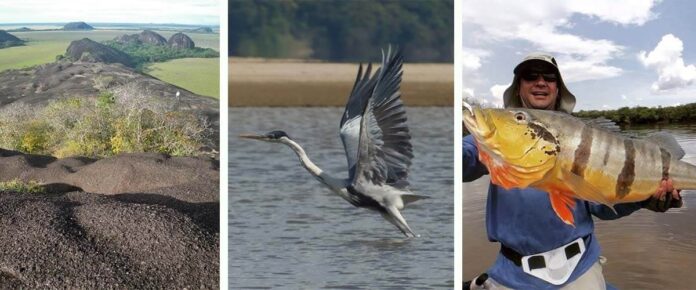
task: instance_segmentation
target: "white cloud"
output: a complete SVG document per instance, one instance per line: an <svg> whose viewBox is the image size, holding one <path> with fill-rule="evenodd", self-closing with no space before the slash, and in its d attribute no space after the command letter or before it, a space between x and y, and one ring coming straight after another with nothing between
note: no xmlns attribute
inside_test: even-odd
<svg viewBox="0 0 696 290"><path fill-rule="evenodd" d="M469 88L463 88L463 96L466 100L466 98L471 98L475 97L474 90L475 89Z"/></svg>
<svg viewBox="0 0 696 290"><path fill-rule="evenodd" d="M642 25L646 22L655 18L657 16L651 10L654 5L660 1L648 0L614 1L595 0L572 0L567 2L570 10L579 13L596 17L604 21L625 25L633 24L638 25Z"/></svg>
<svg viewBox="0 0 696 290"><path fill-rule="evenodd" d="M138 0L103 1L83 0L58 1L48 0L25 0L23 1L0 1L0 19L5 23L59 22L77 21L125 23L166 23L189 24L212 24L216 26L219 22L220 4L219 0L150 0L146 1Z"/></svg>
<svg viewBox="0 0 696 290"><path fill-rule="evenodd" d="M685 65L682 57L683 43L680 39L671 34L663 35L661 40L653 50L648 53L642 51L638 54L638 58L645 67L654 69L658 74L658 80L651 85L652 91L659 92L689 86L696 80L696 68L693 64Z"/></svg>
<svg viewBox="0 0 696 290"><path fill-rule="evenodd" d="M501 85L493 85L490 89L491 95L492 93L493 98L491 102L497 106L502 107L504 103L503 100L503 94L505 90L511 84L505 84Z"/></svg>
<svg viewBox="0 0 696 290"><path fill-rule="evenodd" d="M463 67L465 71L473 71L478 69L481 65L481 58L475 54L470 52L465 49L463 50L462 51L462 57Z"/></svg>
<svg viewBox="0 0 696 290"><path fill-rule="evenodd" d="M595 17L601 21L625 25L641 25L655 16L651 11L656 2L652 0L629 0L605 2L597 0L591 1L582 0L564 1L544 0L510 1L465 0L462 11L465 24L472 24L484 33L473 32L489 41L496 42L514 40L523 40L531 43L534 49L549 52L555 55L563 72L565 81L569 82L616 77L624 71L607 63L621 54L624 48L610 40L598 39L590 39L561 31L560 28L572 27L571 17L576 14Z"/></svg>

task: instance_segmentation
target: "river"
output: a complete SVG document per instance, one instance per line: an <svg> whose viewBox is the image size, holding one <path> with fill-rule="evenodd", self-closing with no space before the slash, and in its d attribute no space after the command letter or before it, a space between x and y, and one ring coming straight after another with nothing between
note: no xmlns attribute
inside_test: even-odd
<svg viewBox="0 0 696 290"><path fill-rule="evenodd" d="M320 167L337 177L347 178L346 158L338 134L338 127L343 108L230 108L229 151L230 164L229 179L229 280L231 289L249 288L314 289L338 288L343 289L396 289L453 288L453 116L451 108L407 108L408 122L411 131L414 157L409 178L413 192L432 197L412 204L402 212L409 226L422 237L408 239L376 212L354 207L322 186L301 166L295 154L287 146L238 138L239 133L261 133L281 129L303 146L310 158Z"/></svg>

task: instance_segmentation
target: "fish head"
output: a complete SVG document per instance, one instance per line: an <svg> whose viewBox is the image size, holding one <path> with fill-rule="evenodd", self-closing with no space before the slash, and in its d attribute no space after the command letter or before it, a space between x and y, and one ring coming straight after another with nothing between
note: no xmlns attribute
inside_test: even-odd
<svg viewBox="0 0 696 290"><path fill-rule="evenodd" d="M473 107L463 112L463 121L469 132L473 135L479 150L479 159L489 170L492 182L507 189L515 187L525 188L543 179L550 170L555 166L560 147L556 137L551 128L539 119L535 118L534 110L520 109L498 109Z"/></svg>

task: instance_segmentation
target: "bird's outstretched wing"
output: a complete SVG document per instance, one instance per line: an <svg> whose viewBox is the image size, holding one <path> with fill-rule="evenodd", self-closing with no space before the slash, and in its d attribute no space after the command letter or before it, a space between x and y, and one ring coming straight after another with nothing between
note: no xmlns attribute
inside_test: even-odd
<svg viewBox="0 0 696 290"><path fill-rule="evenodd" d="M377 82L377 77L370 78L372 65L368 63L367 70L363 76L363 67L361 63L356 80L350 95L340 122L340 136L343 143L349 170L349 179L352 180L355 172L355 165L357 161L360 129L360 121L368 99L370 98ZM375 74L379 75L379 68Z"/></svg>
<svg viewBox="0 0 696 290"><path fill-rule="evenodd" d="M365 108L360 119L360 127L357 160L355 167L355 172L351 179L354 184L364 178L374 184L387 184L400 188L404 188L408 186L407 176L413 155L410 141L411 137L406 122L407 118L399 91L402 74L403 57L398 50L392 56L390 48L387 54L383 54L382 65L376 76L376 81L371 96L365 102Z"/></svg>

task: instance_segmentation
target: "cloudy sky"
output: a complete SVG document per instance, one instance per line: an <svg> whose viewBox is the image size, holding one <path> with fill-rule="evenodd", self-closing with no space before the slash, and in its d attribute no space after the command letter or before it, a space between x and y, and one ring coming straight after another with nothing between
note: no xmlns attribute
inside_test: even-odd
<svg viewBox="0 0 696 290"><path fill-rule="evenodd" d="M506 1L486 0L463 0L463 33L464 95L479 98L494 104L502 104L502 93L512 80L512 69L528 52L539 51L549 52L556 57L566 84L579 100L575 110L590 109L611 109L627 106L668 106L696 102L696 17L693 13L696 9L696 2L684 0L664 1L640 0L617 0L613 1L579 0L561 1L547 0Z"/></svg>
<svg viewBox="0 0 696 290"><path fill-rule="evenodd" d="M0 0L0 23L48 23L81 21L97 23L151 23L198 24L219 25L220 0L124 0L110 1L88 0L66 0L62 1L50 0Z"/></svg>

